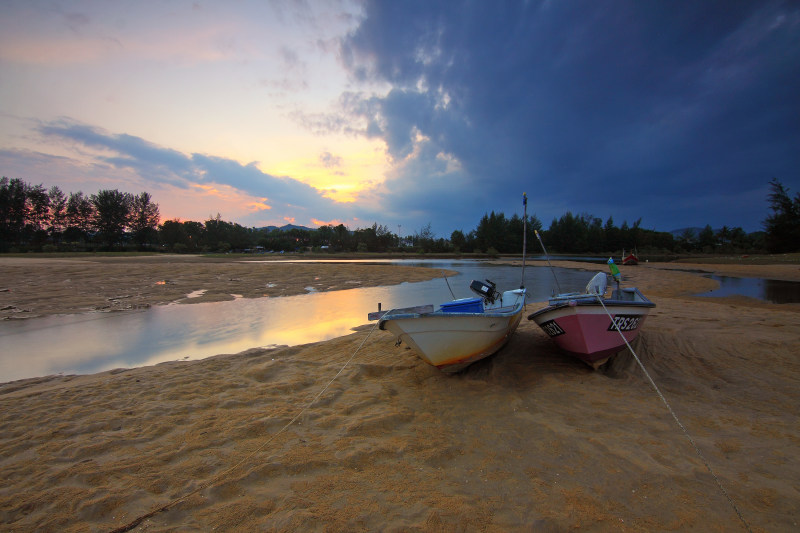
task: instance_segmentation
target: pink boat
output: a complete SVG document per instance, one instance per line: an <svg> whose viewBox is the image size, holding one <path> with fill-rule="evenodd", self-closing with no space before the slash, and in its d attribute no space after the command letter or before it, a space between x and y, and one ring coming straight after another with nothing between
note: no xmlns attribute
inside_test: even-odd
<svg viewBox="0 0 800 533"><path fill-rule="evenodd" d="M534 320L551 338L560 348L579 358L596 369L625 347L625 339L629 342L636 338L649 312L655 305L636 288L615 288L610 297L605 297L607 282L606 273L599 273L588 283L586 293L572 293L560 294L550 299L548 306L528 316L528 320Z"/></svg>

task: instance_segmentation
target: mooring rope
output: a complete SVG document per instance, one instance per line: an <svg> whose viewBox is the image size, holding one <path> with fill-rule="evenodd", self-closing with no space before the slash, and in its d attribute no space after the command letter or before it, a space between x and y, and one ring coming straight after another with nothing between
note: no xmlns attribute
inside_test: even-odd
<svg viewBox="0 0 800 533"><path fill-rule="evenodd" d="M354 358L364 345L381 321L379 319L369 331L358 347L328 383L288 422L280 429L254 450L234 465L201 484L191 491L162 505L122 526L111 531L111 533L121 533L129 531L139 525L145 520L167 510L203 490L215 485L228 475L260 452L278 436L286 430L312 406L341 374ZM396 310L392 309L383 314L383 318Z"/></svg>
<svg viewBox="0 0 800 533"><path fill-rule="evenodd" d="M725 496L729 503L748 532L752 533L752 530L733 500L726 490L723 485L698 446L678 417L654 381L636 353L627 340L603 302L601 295L595 294L599 302L610 319L614 328L620 335L646 377L657 394L666 407L673 418L693 447L696 453L712 476L721 492Z"/></svg>

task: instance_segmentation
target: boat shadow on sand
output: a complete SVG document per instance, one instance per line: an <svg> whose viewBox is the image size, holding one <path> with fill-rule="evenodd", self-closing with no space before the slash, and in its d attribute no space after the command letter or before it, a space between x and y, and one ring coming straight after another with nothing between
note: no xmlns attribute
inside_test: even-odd
<svg viewBox="0 0 800 533"><path fill-rule="evenodd" d="M510 384L514 387L533 385L543 377L562 376L586 376L597 375L616 380L629 380L641 375L641 371L627 346L595 370L591 366L563 351L557 346L537 327L531 321L530 325L521 324L519 328L504 347L492 356L472 364L459 372L444 377L448 379L463 379L486 380L501 384ZM647 347L647 332L642 332L630 345L647 368L653 359Z"/></svg>

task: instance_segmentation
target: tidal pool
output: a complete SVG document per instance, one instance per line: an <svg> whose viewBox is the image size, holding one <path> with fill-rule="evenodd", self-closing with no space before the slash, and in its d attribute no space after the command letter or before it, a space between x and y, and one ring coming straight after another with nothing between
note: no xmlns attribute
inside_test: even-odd
<svg viewBox="0 0 800 533"><path fill-rule="evenodd" d="M696 295L706 297L721 297L739 295L755 298L770 302L779 304L800 302L800 282L787 281L756 278L744 278L713 275L709 275L711 279L718 281L721 286L717 289Z"/></svg>

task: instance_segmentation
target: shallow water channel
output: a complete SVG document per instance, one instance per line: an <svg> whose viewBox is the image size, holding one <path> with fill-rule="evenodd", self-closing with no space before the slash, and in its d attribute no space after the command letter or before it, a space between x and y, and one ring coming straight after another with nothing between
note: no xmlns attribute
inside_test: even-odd
<svg viewBox="0 0 800 533"><path fill-rule="evenodd" d="M452 299L448 283L456 298L475 296L469 289L471 279L491 279L502 290L518 288L522 280L520 267L490 265L486 262L441 260L406 261L392 263L460 271L459 275L425 282L327 292L315 292L303 295L275 298L241 299L223 302L157 306L140 312L102 313L47 317L18 321L0 322L0 382L56 374L87 374L112 369L144 366L172 360L200 359L217 354L236 353L252 348L280 345L295 345L326 340L351 333L353 327L368 323L367 313L377 310L380 301L383 310L426 304L438 304ZM594 272L605 270L603 265L586 265L589 271L532 266L525 269L525 283L531 303L545 301L556 288L555 273L562 292L582 290Z"/></svg>
<svg viewBox="0 0 800 533"><path fill-rule="evenodd" d="M745 296L779 304L800 302L800 282L787 281L757 278L744 278L713 275L708 275L712 279L718 281L721 286L717 289L696 295L706 297L721 297L737 295Z"/></svg>

